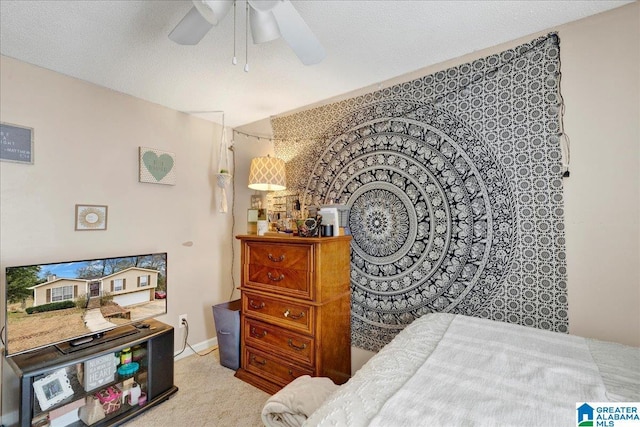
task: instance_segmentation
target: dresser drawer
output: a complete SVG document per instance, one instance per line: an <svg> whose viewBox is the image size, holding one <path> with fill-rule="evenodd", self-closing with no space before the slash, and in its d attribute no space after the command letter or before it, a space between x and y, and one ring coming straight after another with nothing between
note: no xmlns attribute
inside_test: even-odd
<svg viewBox="0 0 640 427"><path fill-rule="evenodd" d="M254 289L302 298L312 300L310 285L310 273L305 271L289 269L282 269L270 267L262 265L251 264L247 266L248 270L246 286Z"/></svg>
<svg viewBox="0 0 640 427"><path fill-rule="evenodd" d="M271 323L307 333L312 335L315 313L313 306L297 303L245 291L242 294L242 310L245 315Z"/></svg>
<svg viewBox="0 0 640 427"><path fill-rule="evenodd" d="M242 331L246 345L264 350L268 352L274 352L279 353L287 358L306 365L313 367L315 354L314 347L315 343L313 338L298 334L286 329L271 325L249 318L245 318Z"/></svg>
<svg viewBox="0 0 640 427"><path fill-rule="evenodd" d="M244 267L246 280L245 286L259 290L311 300L314 296L311 285L311 256L313 252L312 246L306 245L280 245L265 243L248 243L247 248L247 263Z"/></svg>
<svg viewBox="0 0 640 427"><path fill-rule="evenodd" d="M310 269L311 265L311 259L313 250L311 245L295 245L279 244L260 242L248 242L246 246L247 254L250 264L254 264L263 265L269 267L291 269L306 271Z"/></svg>
<svg viewBox="0 0 640 427"><path fill-rule="evenodd" d="M271 381L279 385L284 386L300 376L305 375L314 376L313 370L308 368L299 367L277 356L262 352L259 350L249 347L245 347L243 355L243 366L246 371L262 377Z"/></svg>

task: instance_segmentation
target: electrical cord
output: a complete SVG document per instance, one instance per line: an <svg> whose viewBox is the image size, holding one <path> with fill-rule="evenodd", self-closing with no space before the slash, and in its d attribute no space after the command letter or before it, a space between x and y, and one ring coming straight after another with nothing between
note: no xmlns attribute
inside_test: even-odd
<svg viewBox="0 0 640 427"><path fill-rule="evenodd" d="M235 209L236 205L235 180L232 180L232 199L231 214L232 218L231 231L231 236L230 240L231 244L231 282L232 286L230 295L228 300L232 300L236 287L234 270L235 268L235 252L234 241L235 241L233 237L235 232ZM233 139L232 141L232 146L228 148L231 152L232 164L232 170L235 174L236 166L235 152L233 148Z"/></svg>
<svg viewBox="0 0 640 427"><path fill-rule="evenodd" d="M181 351L174 355L174 358L178 356L183 353L186 349L187 345L193 352L193 353L199 356L204 356L208 355L218 349L218 346L214 346L212 349L207 352L202 354L197 352L188 342L189 329L189 325L187 320L186 319L182 319L182 323L185 327L186 330L184 336L184 341L183 346Z"/></svg>
<svg viewBox="0 0 640 427"><path fill-rule="evenodd" d="M562 72L561 57L559 54L558 59L559 68L558 71L558 83L557 94L560 99L559 124L559 133L562 161L562 177L567 178L570 176L570 140L568 134L566 134L564 127L564 118L566 105L565 105L561 90L562 78Z"/></svg>

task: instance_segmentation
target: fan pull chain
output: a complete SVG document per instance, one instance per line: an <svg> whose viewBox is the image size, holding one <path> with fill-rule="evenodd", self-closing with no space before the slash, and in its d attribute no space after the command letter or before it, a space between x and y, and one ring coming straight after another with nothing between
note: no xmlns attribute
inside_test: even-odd
<svg viewBox="0 0 640 427"><path fill-rule="evenodd" d="M232 64L235 65L237 64L236 49L236 1L234 1L233 4L233 53Z"/></svg>
<svg viewBox="0 0 640 427"><path fill-rule="evenodd" d="M248 50L249 28L249 14L250 12L249 7L249 3L247 0L246 5L246 22L245 29L246 27L245 48L245 62L244 71L247 72L249 71L248 56Z"/></svg>

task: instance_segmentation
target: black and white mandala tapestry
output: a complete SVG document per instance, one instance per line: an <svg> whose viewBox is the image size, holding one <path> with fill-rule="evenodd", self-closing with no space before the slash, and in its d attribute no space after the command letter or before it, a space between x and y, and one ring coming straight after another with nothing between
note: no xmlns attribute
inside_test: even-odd
<svg viewBox="0 0 640 427"><path fill-rule="evenodd" d="M276 154L287 160L288 187L302 195L305 206L338 203L350 207L349 226L353 236L351 256L352 345L376 352L416 318L431 312L454 312L567 333L568 326L560 136L559 40L556 34L549 34L517 48L348 100L272 120L276 142Z"/></svg>

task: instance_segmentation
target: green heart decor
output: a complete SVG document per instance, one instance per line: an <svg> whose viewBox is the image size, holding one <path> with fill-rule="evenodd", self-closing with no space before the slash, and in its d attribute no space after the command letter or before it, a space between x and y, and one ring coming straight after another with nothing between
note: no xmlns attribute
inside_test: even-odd
<svg viewBox="0 0 640 427"><path fill-rule="evenodd" d="M174 164L174 160L171 156L167 154L163 154L158 157L153 151L148 151L143 154L143 162L145 166L149 172L158 182L162 180L172 169Z"/></svg>

